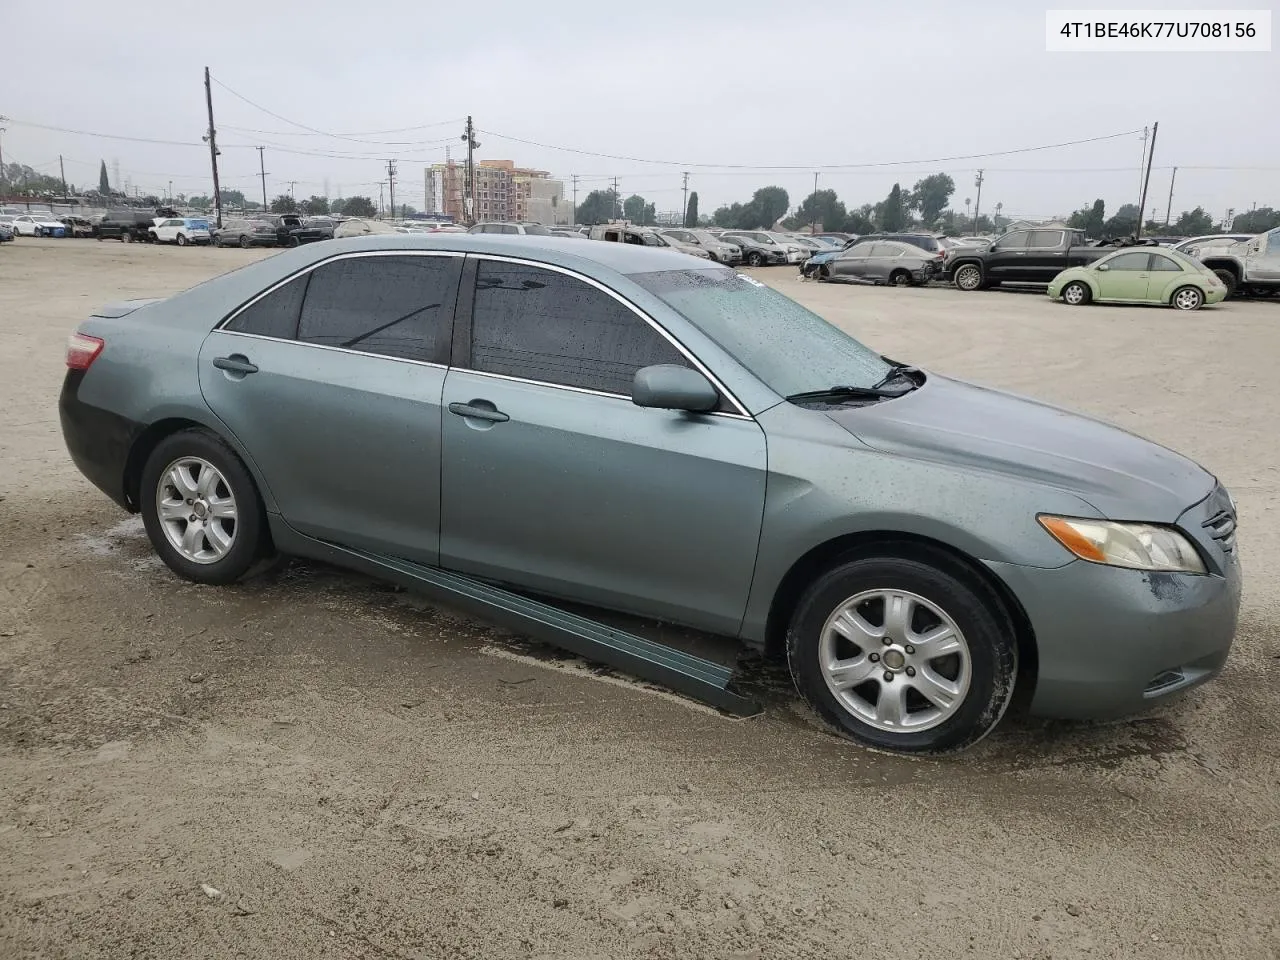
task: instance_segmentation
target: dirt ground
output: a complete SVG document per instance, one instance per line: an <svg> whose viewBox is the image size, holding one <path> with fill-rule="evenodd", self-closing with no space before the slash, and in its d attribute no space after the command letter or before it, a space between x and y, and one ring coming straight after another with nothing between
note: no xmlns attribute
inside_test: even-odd
<svg viewBox="0 0 1280 960"><path fill-rule="evenodd" d="M56 411L66 333L102 301L174 292L266 253L22 239L0 253L0 957L283 958L956 957L1275 957L1280 954L1280 472L1278 457L1280 302L1236 302L1190 314L1150 308L1067 308L1037 294L803 284L789 267L758 274L894 358L1077 407L1194 455L1222 478L1238 498L1247 589L1237 644L1221 678L1154 714L1106 726L1010 719L974 751L942 762L879 756L827 733L766 669L764 715L743 721L539 650L499 630L360 577L308 563L236 588L203 588L179 581L155 560L140 526L84 481L64 453Z"/></svg>

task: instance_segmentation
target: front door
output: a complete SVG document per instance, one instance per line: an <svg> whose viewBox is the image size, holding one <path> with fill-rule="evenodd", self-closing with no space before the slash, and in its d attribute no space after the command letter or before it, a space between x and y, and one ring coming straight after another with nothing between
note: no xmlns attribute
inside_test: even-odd
<svg viewBox="0 0 1280 960"><path fill-rule="evenodd" d="M991 282L1016 282L1025 278L1026 270L1025 264L1029 231L1019 231L1007 235L999 239L989 250L984 259L986 275Z"/></svg>
<svg viewBox="0 0 1280 960"><path fill-rule="evenodd" d="M242 310L206 338L199 355L199 380L206 402L250 454L286 522L301 532L317 538L428 563L438 562L441 393L445 377L447 350L462 256L413 253L341 256L295 278Z"/></svg>
<svg viewBox="0 0 1280 960"><path fill-rule="evenodd" d="M1065 237L1065 230L1034 230L1029 232L1025 256L1019 258L1020 278L1028 282L1049 283L1058 273L1067 268L1067 259Z"/></svg>
<svg viewBox="0 0 1280 960"><path fill-rule="evenodd" d="M514 260L475 257L474 311L461 321L442 402L441 565L549 595L684 623L709 631L732 634L739 629L750 587L762 518L766 475L765 436L755 420L736 413L697 414L637 407L629 398L635 370L657 363L692 365L689 359L632 306L598 284L564 270Z"/></svg>
<svg viewBox="0 0 1280 960"><path fill-rule="evenodd" d="M1150 254L1145 251L1139 252L1135 251L1116 255L1097 265L1097 271L1100 299L1131 301L1146 300L1150 278L1149 265Z"/></svg>
<svg viewBox="0 0 1280 960"><path fill-rule="evenodd" d="M865 279L870 260L875 246L873 243L859 243L845 251L828 263L828 272L833 277L844 279Z"/></svg>
<svg viewBox="0 0 1280 960"><path fill-rule="evenodd" d="M1280 228L1276 228L1248 243L1248 279L1273 283L1280 282Z"/></svg>

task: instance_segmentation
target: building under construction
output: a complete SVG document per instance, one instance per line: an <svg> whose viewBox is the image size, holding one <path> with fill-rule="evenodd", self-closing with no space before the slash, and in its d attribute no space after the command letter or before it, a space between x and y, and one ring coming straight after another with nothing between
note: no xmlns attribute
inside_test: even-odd
<svg viewBox="0 0 1280 960"><path fill-rule="evenodd" d="M475 163L474 203L471 210L467 210L466 163L451 160L425 169L425 213L449 215L461 223L484 221L534 222L551 225L572 223L573 217L572 205L565 201L563 182L552 178L550 172L517 167L511 160L482 160Z"/></svg>

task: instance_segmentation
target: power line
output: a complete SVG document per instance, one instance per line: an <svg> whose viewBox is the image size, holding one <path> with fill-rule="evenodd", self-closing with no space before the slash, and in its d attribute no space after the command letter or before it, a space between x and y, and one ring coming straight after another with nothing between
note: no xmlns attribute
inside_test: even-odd
<svg viewBox="0 0 1280 960"><path fill-rule="evenodd" d="M57 132L93 137L103 139L166 145L204 147L205 143L201 141L182 141L108 134L94 132L61 127L20 120L11 119L7 122L20 126L24 126Z"/></svg>
<svg viewBox="0 0 1280 960"><path fill-rule="evenodd" d="M270 135L302 137L306 136L345 137L357 137L381 135L427 129L432 127L450 125L461 122L463 118L456 118L450 120L386 130L343 133L331 133L307 131L276 131L225 125L224 128L240 130L240 131ZM407 143L413 143L419 141L411 141ZM370 141L376 143L380 141Z"/></svg>
<svg viewBox="0 0 1280 960"><path fill-rule="evenodd" d="M745 169L766 171L859 169L939 163L1027 153L1111 140L1134 135L1140 132L1135 130L1059 143L981 153L935 158L924 158L902 161L882 161L869 163L847 164L755 165L747 164L712 164L673 160L662 160L615 155L547 144L481 129L482 133L502 139L542 148L614 160L675 166L686 166L702 168Z"/></svg>

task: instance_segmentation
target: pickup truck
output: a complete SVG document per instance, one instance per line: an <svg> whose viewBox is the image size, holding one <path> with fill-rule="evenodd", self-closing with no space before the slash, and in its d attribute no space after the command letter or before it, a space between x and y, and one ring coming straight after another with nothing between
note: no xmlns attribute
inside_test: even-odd
<svg viewBox="0 0 1280 960"><path fill-rule="evenodd" d="M1107 241L1091 245L1081 230L1056 228L1018 230L1003 235L985 248L957 248L945 264L946 275L960 290L969 291L990 288L1006 282L1048 284L1059 273L1069 267L1087 265L1120 247L1124 242Z"/></svg>
<svg viewBox="0 0 1280 960"><path fill-rule="evenodd" d="M1212 246L1199 249L1198 257L1203 264L1214 272L1226 287L1228 297L1241 290L1252 296L1271 296L1280 290L1280 227L1266 233L1228 246Z"/></svg>
<svg viewBox="0 0 1280 960"><path fill-rule="evenodd" d="M316 242L329 238L328 234L319 228L305 225L301 217L291 214L283 215L261 215L255 218L272 225L276 229L277 245L282 246L295 247L302 243Z"/></svg>

